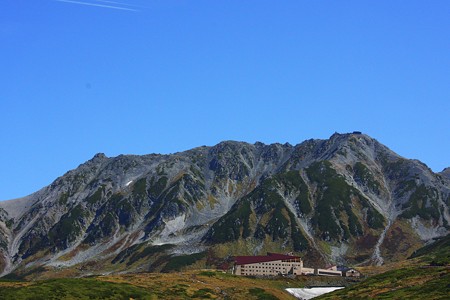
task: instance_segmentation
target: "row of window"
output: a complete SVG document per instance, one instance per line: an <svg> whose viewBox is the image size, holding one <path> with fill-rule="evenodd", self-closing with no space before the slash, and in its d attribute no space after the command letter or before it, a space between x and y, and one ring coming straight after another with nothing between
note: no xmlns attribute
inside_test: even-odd
<svg viewBox="0 0 450 300"><path fill-rule="evenodd" d="M283 274L287 274L288 270L286 269L277 269L279 270L271 269L267 269L262 270L249 270L245 271L243 270L241 274L244 275L272 275Z"/></svg>
<svg viewBox="0 0 450 300"><path fill-rule="evenodd" d="M258 265L242 265L242 268L246 267L246 266L250 268L262 268L262 266L274 266L289 267L293 265L294 264L277 264L273 263L275 264L269 263L261 263Z"/></svg>
<svg viewBox="0 0 450 300"><path fill-rule="evenodd" d="M242 266L242 270L247 269L264 269L262 270L269 269L279 269L286 268L286 266L282 267L283 266L267 266L263 267L259 266L251 266L247 268L243 267ZM288 268L292 266L287 266ZM293 267L296 268L296 266Z"/></svg>

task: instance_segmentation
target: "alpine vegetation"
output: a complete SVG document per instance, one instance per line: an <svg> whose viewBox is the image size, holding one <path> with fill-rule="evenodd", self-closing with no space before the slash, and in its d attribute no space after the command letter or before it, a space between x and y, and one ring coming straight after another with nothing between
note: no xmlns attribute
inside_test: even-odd
<svg viewBox="0 0 450 300"><path fill-rule="evenodd" d="M4 275L67 269L83 274L99 274L109 272L130 272L142 270L169 271L196 265L221 265L234 255L259 255L268 252L296 252L309 264L323 263L348 264L380 264L405 258L433 238L447 235L449 231L450 178L447 171L435 173L420 161L403 158L369 136L355 132L346 134L334 134L327 140L308 140L294 146L289 144L271 144L225 141L211 147L204 146L169 155L152 154L143 156L125 155L109 158L101 153L57 179L48 186L25 198L0 202L0 273Z"/></svg>

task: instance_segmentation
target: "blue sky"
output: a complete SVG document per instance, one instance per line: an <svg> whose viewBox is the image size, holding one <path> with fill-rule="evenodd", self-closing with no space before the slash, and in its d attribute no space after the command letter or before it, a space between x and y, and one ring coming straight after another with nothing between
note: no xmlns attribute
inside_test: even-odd
<svg viewBox="0 0 450 300"><path fill-rule="evenodd" d="M27 195L49 184L55 179L100 152L110 156L126 154L171 153L202 145L213 145L223 140L299 143L308 138L327 138L335 132L364 131L404 157L419 159L438 172L450 164L450 1L233 1L116 0L112 1L1 0L0 5L0 139L0 199L5 200Z"/></svg>

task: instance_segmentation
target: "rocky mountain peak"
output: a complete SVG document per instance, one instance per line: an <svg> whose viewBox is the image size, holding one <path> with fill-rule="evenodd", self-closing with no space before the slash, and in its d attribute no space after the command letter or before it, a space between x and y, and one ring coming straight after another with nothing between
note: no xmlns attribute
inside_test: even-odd
<svg viewBox="0 0 450 300"><path fill-rule="evenodd" d="M98 153L96 154L95 154L93 158L90 160L103 160L109 158L103 153Z"/></svg>
<svg viewBox="0 0 450 300"><path fill-rule="evenodd" d="M449 179L450 179L450 167L446 167L448 168L444 168L443 171L442 170L439 174Z"/></svg>
<svg viewBox="0 0 450 300"><path fill-rule="evenodd" d="M173 154L125 155L110 158L101 153L55 180L51 185L23 199L0 202L0 271L7 273L41 265L63 267L73 267L94 260L103 265L96 268L120 271L135 270L144 266L149 269L158 258L207 252L217 260L222 256L262 253L266 251L299 251L306 261L330 263L372 264L404 257L433 237L445 235L449 230L449 208L450 190L449 169L436 175L422 162L403 158L366 134L353 132L343 134L335 133L328 139L311 139L294 146L276 143L272 144L225 141L211 147L204 146Z"/></svg>

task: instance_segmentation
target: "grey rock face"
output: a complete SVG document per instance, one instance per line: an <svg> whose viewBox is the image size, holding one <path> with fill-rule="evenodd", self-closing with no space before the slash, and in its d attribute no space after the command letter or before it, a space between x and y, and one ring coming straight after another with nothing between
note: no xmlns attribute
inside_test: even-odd
<svg viewBox="0 0 450 300"><path fill-rule="evenodd" d="M439 173L438 174L445 178L450 180L450 167L448 167L446 168L441 172Z"/></svg>
<svg viewBox="0 0 450 300"><path fill-rule="evenodd" d="M363 134L336 134L325 140L309 140L295 146L278 144L269 145L227 141L211 147L202 147L170 155L151 154L142 156L126 155L110 158L98 153L90 160L65 174L43 189L25 198L0 203L0 272L6 274L20 267L44 265L55 266L72 266L89 260L111 258L134 245L145 243L153 245L171 244L173 253L199 251L217 244L232 243L239 240L254 246L255 253L272 243L283 249L316 254L326 261L342 261L382 263L395 224L406 224L423 243L434 237L448 234L449 222L450 181L446 170L437 175L419 161L402 158L375 140ZM326 243L331 251L324 249Z"/></svg>

